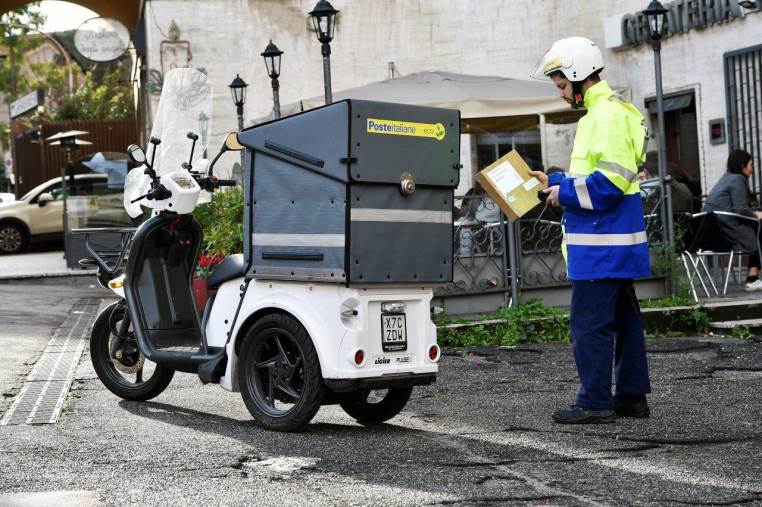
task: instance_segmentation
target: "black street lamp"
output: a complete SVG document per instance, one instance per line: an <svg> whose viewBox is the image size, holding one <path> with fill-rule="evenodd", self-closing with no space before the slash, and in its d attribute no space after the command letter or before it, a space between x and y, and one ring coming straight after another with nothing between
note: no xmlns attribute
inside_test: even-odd
<svg viewBox="0 0 762 507"><path fill-rule="evenodd" d="M237 108L238 124L239 130L243 130L243 106L245 102L247 83L241 79L238 73L229 86L234 104Z"/></svg>
<svg viewBox="0 0 762 507"><path fill-rule="evenodd" d="M234 104L236 107L238 123L238 131L243 130L243 106L245 101L246 91L248 84L239 77L238 73L229 86ZM242 168L244 164L244 150L242 150L240 155Z"/></svg>
<svg viewBox="0 0 762 507"><path fill-rule="evenodd" d="M316 32L318 39L322 44L321 48L323 59L324 77L325 99L326 104L332 103L330 64L330 43L333 38L335 29L336 15L339 11L335 10L331 4L326 0L319 0L313 9L309 14L312 18L313 26Z"/></svg>
<svg viewBox="0 0 762 507"><path fill-rule="evenodd" d="M660 190L662 198L661 215L664 238L668 244L672 244L673 238L672 214L671 198L666 180L667 165L666 154L666 137L664 119L663 93L661 59L660 53L661 49L661 40L664 34L666 23L667 9L657 0L652 0L648 7L643 12L647 19L652 46L654 52L658 135L658 159Z"/></svg>
<svg viewBox="0 0 762 507"><path fill-rule="evenodd" d="M263 56L269 77L270 77L273 91L273 116L276 120L281 117L279 99L279 85L278 78L280 74L280 70L281 56L283 52L279 50L275 44L274 44L271 39L261 56Z"/></svg>

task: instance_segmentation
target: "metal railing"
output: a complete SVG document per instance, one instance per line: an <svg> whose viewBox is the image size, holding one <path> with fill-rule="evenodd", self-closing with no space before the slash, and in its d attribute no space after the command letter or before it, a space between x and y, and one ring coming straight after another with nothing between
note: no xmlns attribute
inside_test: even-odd
<svg viewBox="0 0 762 507"><path fill-rule="evenodd" d="M563 234L560 211L549 207L539 216L539 210L513 223L506 220L495 203L487 195L467 195L455 198L453 259L454 273L453 281L435 291L435 295L441 297L500 292L504 293L505 302L510 305L518 301L514 296L521 289L549 288L569 285L566 263L562 251ZM660 209L664 202L659 195L643 195L648 211L644 216L649 246L662 246L665 236L665 229L662 223ZM657 275L658 267L654 266Z"/></svg>
<svg viewBox="0 0 762 507"><path fill-rule="evenodd" d="M505 292L510 285L509 280L505 231L505 222L496 204L485 195L456 197L454 215L454 237L453 252L454 280L437 291L440 295L482 293L486 291L495 292Z"/></svg>

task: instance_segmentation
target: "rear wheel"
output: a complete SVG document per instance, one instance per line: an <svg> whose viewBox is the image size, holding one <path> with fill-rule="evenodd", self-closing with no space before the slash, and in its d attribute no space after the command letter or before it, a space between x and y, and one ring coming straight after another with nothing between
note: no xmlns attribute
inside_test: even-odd
<svg viewBox="0 0 762 507"><path fill-rule="evenodd" d="M90 352L93 366L100 380L111 392L124 399L132 401L144 401L154 398L164 391L173 378L174 370L161 366L146 359L138 349L135 337L130 326L127 338L122 339L113 332L119 325L125 314L124 302L118 302L107 307L98 317L93 327L90 343Z"/></svg>
<svg viewBox="0 0 762 507"><path fill-rule="evenodd" d="M302 325L290 315L277 313L268 315L257 321L243 339L238 365L238 380L244 402L257 423L267 429L279 431L297 431L307 425L321 407L324 391L318 356L311 339Z"/></svg>
<svg viewBox="0 0 762 507"><path fill-rule="evenodd" d="M368 426L380 424L391 419L400 413L410 398L413 387L380 390L365 390L358 393L354 393L340 403L343 410L361 424Z"/></svg>
<svg viewBox="0 0 762 507"><path fill-rule="evenodd" d="M27 247L29 238L27 233L22 226L16 223L8 222L0 224L0 254L13 254L21 252Z"/></svg>

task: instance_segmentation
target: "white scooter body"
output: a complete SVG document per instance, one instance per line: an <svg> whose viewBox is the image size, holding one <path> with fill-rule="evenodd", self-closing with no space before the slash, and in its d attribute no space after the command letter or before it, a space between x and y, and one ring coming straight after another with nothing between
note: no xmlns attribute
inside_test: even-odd
<svg viewBox="0 0 762 507"><path fill-rule="evenodd" d="M224 389L243 392L241 397L259 425L281 431L296 431L308 423L323 403L337 403L360 424L379 424L398 414L408 401L413 387L435 382L440 354L430 308L432 288L408 282L413 279L446 281L447 259L438 274L415 267L396 283L388 273L385 280L370 275L362 284L345 273L349 286L333 281L315 281L324 270L310 268L304 277L277 271L284 265L258 271L253 250L267 245L265 240L244 244L244 255L226 257L208 282L217 292L208 300L204 316L197 315L189 280L202 244L202 229L191 216L203 189L212 192L224 186L235 186L235 180L219 180L213 176L214 163L228 150L247 150L245 157L262 156L335 181L327 196L340 195L338 188L350 191L335 164L357 164L357 157L345 155L345 141L325 160L271 139L248 138L247 145L236 132L227 136L223 147L210 164L197 155L196 141L201 138L201 154L207 145L206 135L181 130L210 117L213 96L208 76L193 69L174 69L167 74L149 143L153 145L150 160L138 145L127 148L133 161L146 165L129 172L125 180L124 207L132 218L142 214L141 206L152 209L153 215L133 235L122 277L113 278L108 285L122 300L101 317L93 337L96 371L109 390L126 399L147 400L164 390L175 371L197 373L202 383L219 382ZM432 161L417 168L424 177L416 206L404 200L417 190L410 172L403 172L399 184L387 174L371 176L370 182L385 185L370 200L386 196L396 203L387 210L371 208L331 207L330 220L313 223L315 236L336 236L337 216L359 223L397 223L408 239L425 224L435 226L422 235L436 239L428 246L451 243L450 206L455 178L448 168L457 166L456 144L444 140L444 125L436 122L438 137L422 139L425 157L418 152L407 157L420 165L420 159L430 157ZM140 356L158 365L150 379L123 380L118 372L135 368ZM322 260L323 254L286 251L297 244L287 243L285 252L268 252L271 260ZM441 119L454 127L457 114L414 110L425 119ZM382 242L385 234L370 234L371 228L357 225L370 239L360 243L371 246L377 236ZM279 237L279 219L263 235ZM244 228L257 226L253 215L244 213ZM438 265L441 252L432 246L428 254ZM101 258L98 265L108 274L117 274ZM376 256L377 269L384 269L386 258ZM342 105L330 114L342 114L350 106ZM411 162L404 157L397 164L406 169ZM245 175L245 201L251 198ZM380 104L366 103L368 114ZM303 143L311 151L317 141ZM182 155L190 139L190 155Z"/></svg>
<svg viewBox="0 0 762 507"><path fill-rule="evenodd" d="M237 377L238 355L236 351L254 314L269 309L285 311L302 324L312 340L319 358L323 379L339 381L379 377L402 374L436 374L440 352L436 339L436 329L430 318L431 289L416 287L346 287L331 283L253 279L249 282L237 319L236 315L245 281L243 277L223 283L214 299L205 330L207 344L211 347L226 347L228 360L225 374L220 381L222 388L238 392ZM174 211L183 214L193 212L201 189L187 172L179 171L162 175L159 181L172 192L171 198L143 202L155 212ZM407 348L398 352L385 352L382 347L381 315L383 303L404 303L404 308ZM120 298L124 298L124 275L112 280L109 286ZM356 353L362 351L363 360L357 365Z"/></svg>
<svg viewBox="0 0 762 507"><path fill-rule="evenodd" d="M236 345L243 337L242 326L251 322L250 317L263 310L274 309L285 311L294 317L304 326L313 342L319 358L323 378L331 380L349 380L410 373L415 374L436 373L440 352L436 342L436 329L430 318L431 290L418 287L348 288L329 283L316 283L289 281L253 280L249 283L235 326L233 322L244 280L240 278L222 284L217 294L205 329L209 346L226 346L228 359L226 371L220 382L221 386L227 390L238 391ZM384 352L382 347L381 324L381 303L403 303L406 323L407 349L399 352ZM364 360L356 365L356 353L361 350ZM226 342L231 330L232 338Z"/></svg>

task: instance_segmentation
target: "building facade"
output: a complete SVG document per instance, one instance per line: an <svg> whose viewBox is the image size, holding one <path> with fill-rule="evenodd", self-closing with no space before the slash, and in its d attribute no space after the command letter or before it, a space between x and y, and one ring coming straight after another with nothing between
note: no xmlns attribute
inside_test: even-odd
<svg viewBox="0 0 762 507"><path fill-rule="evenodd" d="M637 13L648 5L646 0L588 0L581 2L546 0L332 0L339 13L331 58L334 91L425 70L527 79L542 54L557 38L584 34L598 43L608 64L602 76L619 89L655 124L654 56L649 44L639 41L643 19ZM237 128L235 110L227 86L238 73L249 85L244 111L245 126L271 113L272 92L261 53L271 38L283 52L280 103L287 104L323 94L321 52L307 13L313 8L315 0L148 0L142 10L146 44L143 79L147 90L148 115L157 101L162 74L174 66L205 68L215 84L215 113L211 128L211 147L220 144L224 133ZM762 2L740 2L736 0L679 0L665 3L670 10L671 35L662 42L663 86L667 99L667 156L688 176L700 182L704 194L721 177L730 146L739 146L753 152L760 167L759 151L762 63L755 47L762 44ZM488 128L472 128L462 139L464 171L459 193L469 189L472 173L513 146L545 166L567 167L574 134L574 115L549 120L538 115L535 121L506 119Z"/></svg>

